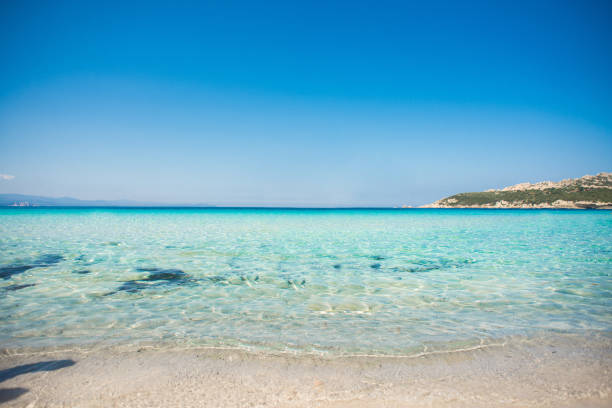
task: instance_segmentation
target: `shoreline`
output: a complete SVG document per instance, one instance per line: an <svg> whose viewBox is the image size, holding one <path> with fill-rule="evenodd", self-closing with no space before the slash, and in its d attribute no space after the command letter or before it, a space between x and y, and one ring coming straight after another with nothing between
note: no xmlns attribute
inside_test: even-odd
<svg viewBox="0 0 612 408"><path fill-rule="evenodd" d="M325 346L310 343L301 345L277 343L253 342L235 340L231 343L227 339L221 342L191 341L172 339L143 340L135 339L113 342L100 341L84 343L70 343L48 346L34 346L0 347L0 359L5 357L45 355L75 353L79 354L102 353L126 353L146 351L175 352L188 352L208 350L226 352L237 352L258 355L266 355L323 358L327 359L350 358L372 358L411 359L441 354L449 354L474 351L484 349L502 348L507 346L518 347L527 347L546 345L554 347L558 344L580 344L585 341L590 343L609 346L612 352L612 331L599 330L566 331L544 330L534 330L528 333L518 333L495 337L478 337L450 338L445 340L433 341L412 346L403 347L401 351L396 349L384 350L359 350Z"/></svg>
<svg viewBox="0 0 612 408"><path fill-rule="evenodd" d="M422 209L498 209L502 210L506 209L511 210L579 210L611 210L612 206L609 205L603 206L583 207L579 206L559 206L537 205L515 205L517 206L509 205L482 205L466 206L456 205L458 206L450 205L438 205L428 204L417 208Z"/></svg>
<svg viewBox="0 0 612 408"><path fill-rule="evenodd" d="M82 407L125 406L201 406L358 407L399 406L482 407L603 407L612 404L612 342L606 336L596 339L559 337L552 341L509 342L502 346L414 356L331 356L308 354L277 353L215 348L121 350L117 348L82 350L62 350L0 355L0 400L8 406L78 406Z"/></svg>

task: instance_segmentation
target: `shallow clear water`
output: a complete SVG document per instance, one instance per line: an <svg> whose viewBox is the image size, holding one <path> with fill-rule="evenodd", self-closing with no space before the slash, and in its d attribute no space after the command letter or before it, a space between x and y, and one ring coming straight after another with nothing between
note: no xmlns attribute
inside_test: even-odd
<svg viewBox="0 0 612 408"><path fill-rule="evenodd" d="M402 354L412 350L453 347L494 341L508 336L541 333L576 333L609 334L612 328L612 212L606 211L446 210L130 209L38 209L0 209L0 347L8 348L159 343L183 346L218 345L333 352Z"/></svg>

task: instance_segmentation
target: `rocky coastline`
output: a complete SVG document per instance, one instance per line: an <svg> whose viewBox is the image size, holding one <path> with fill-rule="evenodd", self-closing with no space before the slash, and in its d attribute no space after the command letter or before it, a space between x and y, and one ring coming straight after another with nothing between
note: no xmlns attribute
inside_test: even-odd
<svg viewBox="0 0 612 408"><path fill-rule="evenodd" d="M588 175L574 179L568 179L557 182L522 183L498 189L492 189L481 192L460 193L423 206L421 208L503 208L526 209L612 209L612 171L595 175Z"/></svg>

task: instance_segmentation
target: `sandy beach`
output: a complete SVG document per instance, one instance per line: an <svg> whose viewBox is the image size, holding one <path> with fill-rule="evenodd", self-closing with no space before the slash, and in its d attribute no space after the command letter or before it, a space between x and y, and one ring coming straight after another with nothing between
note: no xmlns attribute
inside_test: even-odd
<svg viewBox="0 0 612 408"><path fill-rule="evenodd" d="M3 405L10 407L211 407L537 407L605 407L611 405L612 361L610 341L606 339L592 340L562 338L551 342L521 340L471 350L417 355L409 357L325 356L263 353L228 349L115 349L19 353L6 350L0 358L0 394Z"/></svg>

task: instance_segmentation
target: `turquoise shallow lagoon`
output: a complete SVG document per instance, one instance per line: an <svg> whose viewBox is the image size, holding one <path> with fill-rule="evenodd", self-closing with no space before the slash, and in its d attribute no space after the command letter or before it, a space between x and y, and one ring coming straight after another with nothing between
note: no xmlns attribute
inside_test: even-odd
<svg viewBox="0 0 612 408"><path fill-rule="evenodd" d="M507 338L558 335L610 336L612 325L612 215L611 211L507 210L307 210L285 209L183 209L9 208L0 210L0 347L7 349L156 344L176 347L213 346L351 354L406 354L474 346L502 341Z"/></svg>

